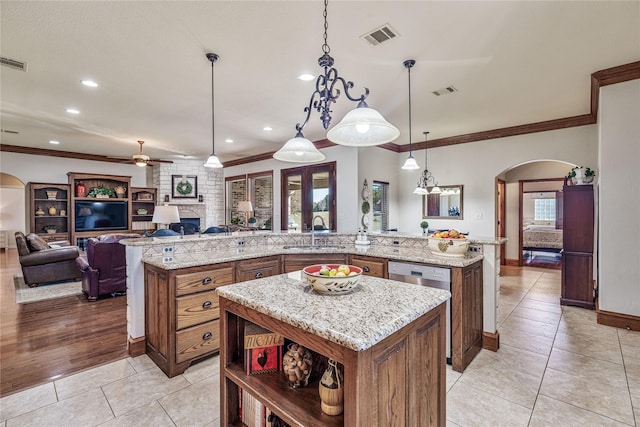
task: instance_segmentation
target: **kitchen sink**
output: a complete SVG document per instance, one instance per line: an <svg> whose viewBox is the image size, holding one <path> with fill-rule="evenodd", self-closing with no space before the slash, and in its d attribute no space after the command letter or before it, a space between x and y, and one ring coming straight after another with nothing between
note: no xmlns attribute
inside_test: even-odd
<svg viewBox="0 0 640 427"><path fill-rule="evenodd" d="M332 245L286 245L282 247L285 249L312 250L325 250L344 249L345 247L346 246Z"/></svg>

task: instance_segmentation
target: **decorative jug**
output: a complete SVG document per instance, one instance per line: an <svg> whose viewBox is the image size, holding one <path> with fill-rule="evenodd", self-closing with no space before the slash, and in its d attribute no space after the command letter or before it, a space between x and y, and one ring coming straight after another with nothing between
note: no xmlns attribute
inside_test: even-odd
<svg viewBox="0 0 640 427"><path fill-rule="evenodd" d="M114 190L118 198L124 198L126 193L127 188L119 185L115 187Z"/></svg>
<svg viewBox="0 0 640 427"><path fill-rule="evenodd" d="M328 415L340 415L343 411L343 402L344 398L343 391L343 377L336 363L333 359L328 359L328 365L324 373L321 378L319 385L319 393L321 401L321 408L322 412Z"/></svg>
<svg viewBox="0 0 640 427"><path fill-rule="evenodd" d="M53 216L57 214L57 210L55 206L50 206L48 209L48 213Z"/></svg>
<svg viewBox="0 0 640 427"><path fill-rule="evenodd" d="M41 216L45 215L45 213L41 207L37 207L35 213L36 216Z"/></svg>
<svg viewBox="0 0 640 427"><path fill-rule="evenodd" d="M82 181L79 181L76 185L76 197L86 197L86 193L87 189L85 185L84 185Z"/></svg>

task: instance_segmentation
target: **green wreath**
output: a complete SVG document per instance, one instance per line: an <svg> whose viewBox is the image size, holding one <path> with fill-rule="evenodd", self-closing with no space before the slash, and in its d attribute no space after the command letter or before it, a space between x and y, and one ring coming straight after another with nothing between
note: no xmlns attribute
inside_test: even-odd
<svg viewBox="0 0 640 427"><path fill-rule="evenodd" d="M181 180L176 186L176 190L182 195L188 195L192 193L193 187L191 183L187 181L183 182Z"/></svg>

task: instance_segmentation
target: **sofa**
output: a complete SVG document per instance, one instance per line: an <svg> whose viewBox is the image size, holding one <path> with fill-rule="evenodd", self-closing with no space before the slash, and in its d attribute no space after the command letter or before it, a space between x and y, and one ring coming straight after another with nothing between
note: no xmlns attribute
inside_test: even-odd
<svg viewBox="0 0 640 427"><path fill-rule="evenodd" d="M79 249L75 246L70 246L68 242L52 242L48 243L34 232L26 235L18 230L15 235L19 257L19 261L22 269L25 283L30 287L34 287L41 283L45 283L63 281L81 278L81 273L76 264L76 260L79 255Z"/></svg>
<svg viewBox="0 0 640 427"><path fill-rule="evenodd" d="M124 239L140 238L140 234L130 233L118 233L116 234L106 234L87 240L86 255L77 258L76 263L82 274L82 288L89 301L96 301L100 296L109 294L113 296L126 294L126 247L119 242Z"/></svg>

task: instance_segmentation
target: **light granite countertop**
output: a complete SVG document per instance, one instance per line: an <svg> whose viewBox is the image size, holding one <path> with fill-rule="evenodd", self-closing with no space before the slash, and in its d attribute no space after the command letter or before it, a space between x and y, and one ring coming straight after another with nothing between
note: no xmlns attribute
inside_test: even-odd
<svg viewBox="0 0 640 427"><path fill-rule="evenodd" d="M217 289L218 294L223 297L288 324L356 351L366 350L413 321L448 299L452 295L448 291L422 286L417 286L396 281L363 276L352 293L338 296L328 296L316 294L307 283L301 280L301 271L229 285Z"/></svg>
<svg viewBox="0 0 640 427"><path fill-rule="evenodd" d="M391 260L414 262L449 267L465 267L483 259L482 254L469 252L463 257L448 257L434 254L428 249L372 245L368 247L363 247L352 244L347 244L336 248L324 249L302 249L298 248L290 249L285 249L283 245L276 245L233 247L226 246L207 251L195 251L176 253L170 257L156 256L143 257L142 262L167 270L173 270L183 268L241 260L273 255L288 254L317 254L318 263L322 263L322 254L343 253L385 258Z"/></svg>

